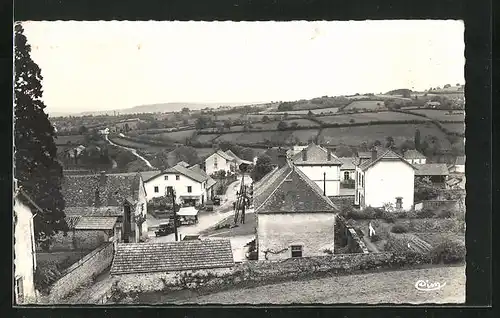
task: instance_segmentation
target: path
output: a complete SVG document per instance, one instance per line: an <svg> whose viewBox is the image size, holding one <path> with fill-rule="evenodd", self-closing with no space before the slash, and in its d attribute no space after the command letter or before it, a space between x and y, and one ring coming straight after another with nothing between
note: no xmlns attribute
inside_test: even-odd
<svg viewBox="0 0 500 318"><path fill-rule="evenodd" d="M362 238L366 246L370 252L374 253L378 253L380 252L376 246L376 245L372 243L368 237L368 234L366 230L365 229L361 229L361 230L363 233L363 238Z"/></svg>
<svg viewBox="0 0 500 318"><path fill-rule="evenodd" d="M420 269L392 271L354 275L336 276L306 280L298 280L250 288L233 289L217 293L205 295L192 295L188 298L168 299L168 295L162 295L155 300L165 303L185 304L190 303L206 304L210 303L231 304L243 303L252 304L268 303L279 304L304 303L321 303L325 304L342 303L366 303L370 304L387 303L409 304L430 303L465 303L465 266L454 266L452 267L439 267ZM432 291L421 291L416 289L415 284L420 280L428 280L432 282L447 283L441 289Z"/></svg>
<svg viewBox="0 0 500 318"><path fill-rule="evenodd" d="M142 156L138 154L136 149L123 146L117 144L112 142L113 141L109 140L108 135L105 135L105 139L112 145L125 149L129 151L137 157L146 163L147 166L152 169L156 169L156 168L152 166L150 162L145 158Z"/></svg>

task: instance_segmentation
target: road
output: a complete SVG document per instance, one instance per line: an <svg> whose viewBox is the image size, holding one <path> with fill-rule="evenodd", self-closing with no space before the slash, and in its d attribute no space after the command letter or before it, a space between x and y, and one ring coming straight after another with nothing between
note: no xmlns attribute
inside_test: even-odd
<svg viewBox="0 0 500 318"><path fill-rule="evenodd" d="M116 144L109 140L108 135L105 135L105 139L112 145L125 149L129 151L137 157L143 161L144 161L147 166L152 169L156 169L156 168L152 166L150 162L145 158L142 156L138 154L136 149L123 146Z"/></svg>
<svg viewBox="0 0 500 318"><path fill-rule="evenodd" d="M408 304L431 303L465 303L465 266L457 266L395 271L343 276L336 276L307 280L300 280L250 288L234 289L206 295L197 295L193 293L180 299L173 299L167 295L159 298L155 297L156 301L160 301L178 304L196 303L201 304L215 303L222 304L260 304L271 303L275 304L312 303L332 304L337 303L363 303L372 304L387 303ZM420 280L428 280L432 282L446 283L441 289L430 291L417 290L415 284Z"/></svg>

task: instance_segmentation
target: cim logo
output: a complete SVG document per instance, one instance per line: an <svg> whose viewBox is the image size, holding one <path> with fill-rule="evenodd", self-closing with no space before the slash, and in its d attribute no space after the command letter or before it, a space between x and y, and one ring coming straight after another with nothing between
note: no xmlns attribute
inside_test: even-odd
<svg viewBox="0 0 500 318"><path fill-rule="evenodd" d="M424 291L431 291L438 290L442 288L446 285L446 282L445 281L442 285L440 282L431 282L428 280L419 280L415 283L415 287L417 290Z"/></svg>

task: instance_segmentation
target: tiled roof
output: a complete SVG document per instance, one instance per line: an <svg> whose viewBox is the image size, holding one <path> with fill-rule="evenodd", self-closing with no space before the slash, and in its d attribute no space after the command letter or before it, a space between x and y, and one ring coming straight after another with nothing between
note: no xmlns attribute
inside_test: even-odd
<svg viewBox="0 0 500 318"><path fill-rule="evenodd" d="M455 161L455 165L465 165L465 156L458 156Z"/></svg>
<svg viewBox="0 0 500 318"><path fill-rule="evenodd" d="M181 161L176 164L184 167L187 168L189 167L189 164L183 161Z"/></svg>
<svg viewBox="0 0 500 318"><path fill-rule="evenodd" d="M299 169L294 167L291 162L287 162L282 168L274 170L267 179L260 183L254 192L254 204L256 213L292 213L301 212L305 213L324 212L338 212L338 209L329 198L323 195L322 191L316 183L311 180Z"/></svg>
<svg viewBox="0 0 500 318"><path fill-rule="evenodd" d="M194 165L189 168L188 169L196 173L197 173L203 177L206 178L207 183L206 188L209 188L216 184L216 181L206 174L206 172L202 169L201 169L200 165L196 164L197 165Z"/></svg>
<svg viewBox="0 0 500 318"><path fill-rule="evenodd" d="M145 171L139 172L144 182L145 182L158 175L162 173L161 172L160 170L153 170L151 171Z"/></svg>
<svg viewBox="0 0 500 318"><path fill-rule="evenodd" d="M74 229L76 224L77 224L81 217L79 216L66 216L65 219L65 221L68 227L69 230Z"/></svg>
<svg viewBox="0 0 500 318"><path fill-rule="evenodd" d="M91 216L102 217L123 216L123 206L116 206L94 207L66 207L64 211L67 216Z"/></svg>
<svg viewBox="0 0 500 318"><path fill-rule="evenodd" d="M360 158L365 159L370 159L371 157L371 152L358 152L358 156L356 157Z"/></svg>
<svg viewBox="0 0 500 318"><path fill-rule="evenodd" d="M355 158L351 157L340 157L342 158L338 158L342 163L342 164L340 168L342 170L354 170L355 168Z"/></svg>
<svg viewBox="0 0 500 318"><path fill-rule="evenodd" d="M412 167L415 169L415 167L409 163L403 158L399 155L390 149L388 150L382 149L384 150L381 150L377 151L377 158L374 160L371 159L365 162L360 165L360 169L365 170L372 166L376 163L382 160L399 160Z"/></svg>
<svg viewBox="0 0 500 318"><path fill-rule="evenodd" d="M235 159L229 155L221 150L220 149L216 151L215 154L217 154L226 160L231 161L232 161Z"/></svg>
<svg viewBox="0 0 500 318"><path fill-rule="evenodd" d="M418 151L413 149L409 149L411 150L407 150L404 154L404 158L407 159L426 159L426 157Z"/></svg>
<svg viewBox="0 0 500 318"><path fill-rule="evenodd" d="M323 164L336 165L340 165L343 163L331 151L331 160L328 160L328 151L322 147L314 144L310 144L309 146L293 156L292 160L294 164ZM303 151L305 151L307 155L307 160L303 161Z"/></svg>
<svg viewBox="0 0 500 318"><path fill-rule="evenodd" d="M117 217L81 217L74 227L77 230L112 230L117 222Z"/></svg>
<svg viewBox="0 0 500 318"><path fill-rule="evenodd" d="M100 207L121 206L126 200L133 201L137 200L139 191L141 184L141 176L137 173L121 173L123 174L71 175L64 176L62 183L62 193L67 207ZM98 202L96 202L97 197L96 192L98 189Z"/></svg>
<svg viewBox="0 0 500 318"><path fill-rule="evenodd" d="M414 172L416 176L445 176L449 174L449 172L448 168L446 164L435 163L432 163L428 164L414 164L414 166L418 169Z"/></svg>
<svg viewBox="0 0 500 318"><path fill-rule="evenodd" d="M207 183L206 188L209 189L214 186L217 182L218 181L216 181L210 177L209 178L207 181Z"/></svg>
<svg viewBox="0 0 500 318"><path fill-rule="evenodd" d="M226 154L230 156L235 160L237 164L243 164L241 163L250 164L253 162L245 160L244 160L240 158L230 150L228 150L227 149Z"/></svg>
<svg viewBox="0 0 500 318"><path fill-rule="evenodd" d="M200 183L207 180L209 176L203 175L201 174L196 171L193 171L189 169L179 165L175 166L165 170L164 172L169 173L178 173L183 175Z"/></svg>
<svg viewBox="0 0 500 318"><path fill-rule="evenodd" d="M234 262L230 240L226 239L216 239L212 240L193 240L172 242L156 243L130 243L118 244L113 261L111 269L111 275L139 273L178 271L197 269L222 268L228 268L234 266Z"/></svg>

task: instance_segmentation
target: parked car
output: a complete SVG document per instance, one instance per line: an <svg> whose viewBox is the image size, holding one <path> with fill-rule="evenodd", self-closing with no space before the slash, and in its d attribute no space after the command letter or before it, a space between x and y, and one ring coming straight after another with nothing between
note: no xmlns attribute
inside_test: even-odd
<svg viewBox="0 0 500 318"><path fill-rule="evenodd" d="M159 229L156 231L155 232L156 237L170 235L168 234L174 233L174 229L173 224L172 224L169 222L165 222L160 224L159 225Z"/></svg>
<svg viewBox="0 0 500 318"><path fill-rule="evenodd" d="M215 197L213 200L213 205L219 206L221 204L221 200L220 197Z"/></svg>
<svg viewBox="0 0 500 318"><path fill-rule="evenodd" d="M213 211L214 209L214 202L210 200L209 200L205 202L205 211Z"/></svg>

